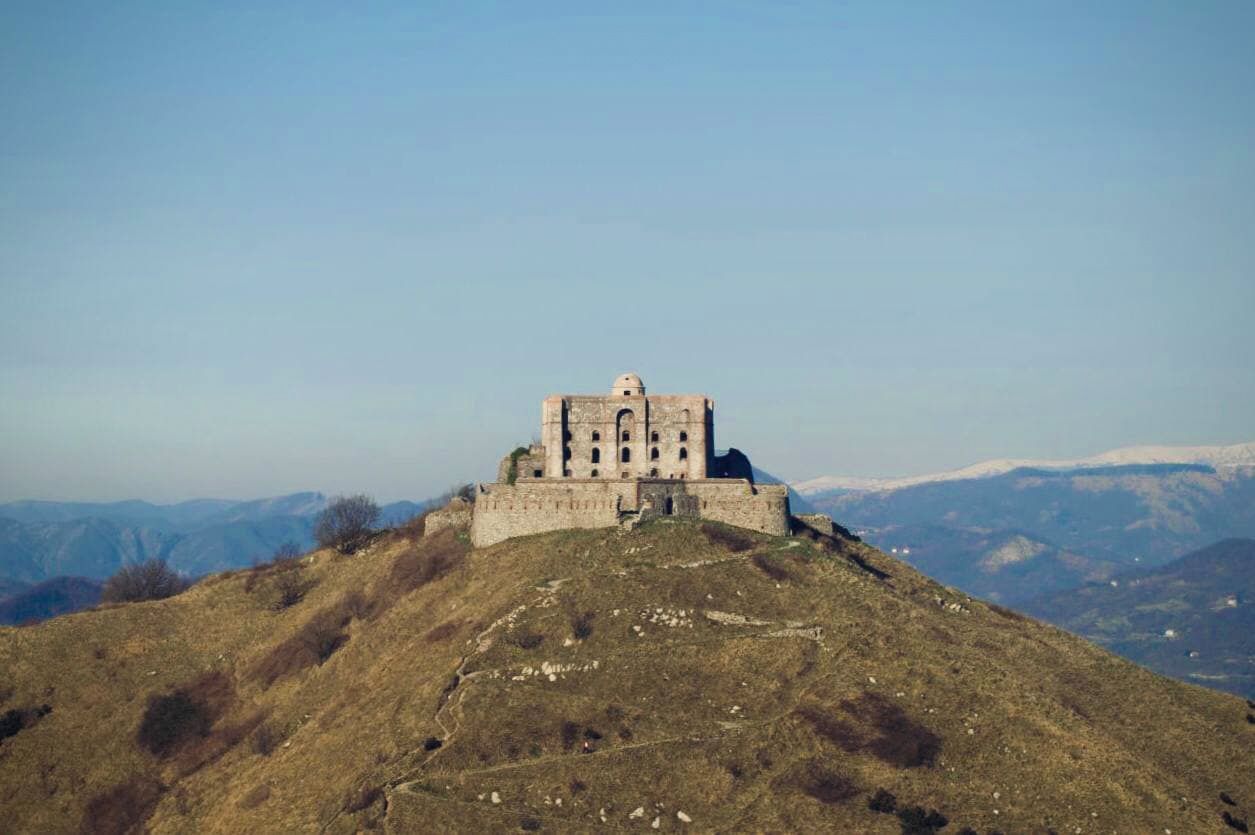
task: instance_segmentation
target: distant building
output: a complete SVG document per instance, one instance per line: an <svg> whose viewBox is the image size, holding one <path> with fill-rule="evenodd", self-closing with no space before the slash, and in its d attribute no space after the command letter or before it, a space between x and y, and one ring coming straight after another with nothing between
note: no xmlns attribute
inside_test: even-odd
<svg viewBox="0 0 1255 835"><path fill-rule="evenodd" d="M775 535L789 533L790 517L786 485L755 485L748 457L733 448L720 457L714 453L714 401L704 395L648 395L639 375L628 373L617 377L608 395L551 395L542 401L541 442L515 451L501 460L496 483L478 485L474 509L471 541L480 548L512 537L566 528L593 528L629 525L654 516L673 515L710 519Z"/></svg>

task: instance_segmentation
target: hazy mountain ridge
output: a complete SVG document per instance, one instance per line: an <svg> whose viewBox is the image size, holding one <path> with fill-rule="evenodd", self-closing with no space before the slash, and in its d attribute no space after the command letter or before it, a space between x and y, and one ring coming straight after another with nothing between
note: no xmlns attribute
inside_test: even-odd
<svg viewBox="0 0 1255 835"><path fill-rule="evenodd" d="M1105 582L1035 598L1021 605L1022 610L1081 635L1161 673L1255 698L1255 539L1230 539L1206 547L1152 570L1121 574Z"/></svg>
<svg viewBox="0 0 1255 835"><path fill-rule="evenodd" d="M894 477L822 476L790 483L802 495L809 496L835 491L889 491L936 482L966 480L1001 475L1020 469L1055 470L1079 470L1100 468L1171 464L1204 466L1216 469L1255 468L1255 441L1224 446L1134 446L1120 448L1084 458L1056 460L1044 459L993 459L955 470L916 476Z"/></svg>
<svg viewBox="0 0 1255 835"><path fill-rule="evenodd" d="M17 625L40 621L63 614L74 612L97 604L100 600L103 584L97 581L79 577L57 577L43 582L19 592L0 599L0 625Z"/></svg>
<svg viewBox="0 0 1255 835"><path fill-rule="evenodd" d="M1255 470L1243 467L1220 469L1194 464L1143 464L1070 470L1023 469L985 478L935 482L889 491L839 492L809 496L812 503L886 550L910 549L900 556L941 581L1008 604L1106 578L1122 571L1157 566L1224 538L1255 536ZM996 552L1016 536L1036 544L1012 562L999 557Z"/></svg>
<svg viewBox="0 0 1255 835"><path fill-rule="evenodd" d="M153 558L164 558L179 571L194 576L244 566L268 557L278 545L290 540L307 549L313 546L312 528L315 516L326 506L327 496L318 492L305 492L247 501L200 499L163 506L138 500L109 503L22 501L0 505L0 577L31 584L63 575L101 579L108 577L121 565ZM400 501L381 507L381 523L392 524L416 514L431 502Z"/></svg>

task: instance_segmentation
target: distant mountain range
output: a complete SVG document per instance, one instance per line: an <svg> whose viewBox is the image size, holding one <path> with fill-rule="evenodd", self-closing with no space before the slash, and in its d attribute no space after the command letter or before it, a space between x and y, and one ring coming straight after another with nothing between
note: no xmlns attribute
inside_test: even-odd
<svg viewBox="0 0 1255 835"><path fill-rule="evenodd" d="M1065 628L1160 673L1255 699L1255 539L1230 539L1192 553L1153 570L1119 575L1105 582L1035 598L1020 606L1025 612Z"/></svg>
<svg viewBox="0 0 1255 835"><path fill-rule="evenodd" d="M6 597L0 597L0 625L19 625L40 621L93 606L100 601L103 583L79 577L57 577L43 582Z"/></svg>
<svg viewBox="0 0 1255 835"><path fill-rule="evenodd" d="M824 476L792 482L791 486L804 496L828 493L835 491L889 491L936 482L967 480L999 475L1022 469L1058 471L1146 465L1179 464L1201 465L1219 470L1255 466L1255 442L1223 446L1137 446L1120 448L1085 458L1065 460L1033 459L993 459L956 470L918 476L885 478L848 476Z"/></svg>
<svg viewBox="0 0 1255 835"><path fill-rule="evenodd" d="M0 505L0 597L20 591L23 586L65 576L104 580L122 565L151 558L163 558L179 571L193 576L240 567L270 556L279 544L291 540L306 548L311 546L314 517L326 506L327 496L315 491L247 501L200 499L162 506L138 500L110 503L19 501ZM398 521L420 512L429 503L404 501L382 507L384 522Z"/></svg>
<svg viewBox="0 0 1255 835"><path fill-rule="evenodd" d="M1071 462L989 462L954 472L908 479L877 479L875 487L817 487L818 480L793 484L813 506L944 583L986 598L1013 605L1044 594L1107 579L1122 571L1155 567L1224 538L1255 536L1255 462L1254 443L1223 447L1134 447Z"/></svg>

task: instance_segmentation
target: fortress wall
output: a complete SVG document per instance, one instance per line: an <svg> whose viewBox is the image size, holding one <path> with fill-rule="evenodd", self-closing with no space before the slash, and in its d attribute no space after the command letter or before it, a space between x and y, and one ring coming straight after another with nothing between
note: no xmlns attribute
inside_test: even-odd
<svg viewBox="0 0 1255 835"><path fill-rule="evenodd" d="M752 485L743 480L719 479L687 484L687 492L698 499L700 517L783 537L789 533L789 518L788 489L786 485Z"/></svg>
<svg viewBox="0 0 1255 835"><path fill-rule="evenodd" d="M471 529L472 543L477 547L485 547L508 538L562 529L612 527L618 523L620 508L635 507L635 482L626 481L554 481L541 480L508 484L483 484L479 486Z"/></svg>
<svg viewBox="0 0 1255 835"><path fill-rule="evenodd" d="M666 515L700 517L779 536L789 534L787 486L781 485L751 485L747 480L719 479L674 481L579 479L554 480L520 481L514 485L488 484L479 485L471 531L473 545L483 547L514 537L562 529L613 527L619 523L622 513L640 512L640 520Z"/></svg>

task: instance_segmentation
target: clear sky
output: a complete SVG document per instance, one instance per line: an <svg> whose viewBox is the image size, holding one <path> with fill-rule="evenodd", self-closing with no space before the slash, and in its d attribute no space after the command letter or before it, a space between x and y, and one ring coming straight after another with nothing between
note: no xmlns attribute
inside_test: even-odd
<svg viewBox="0 0 1255 835"><path fill-rule="evenodd" d="M916 474L1001 456L1079 456L1133 443L1200 444L1255 441L1255 2L1049 2L689 3L5 3L0 13L0 499L251 497L309 488L421 499L459 480L490 477L501 454L538 431L540 398L551 392L603 392L620 371L637 370L652 392L705 392L717 400L716 437L780 476Z"/></svg>

